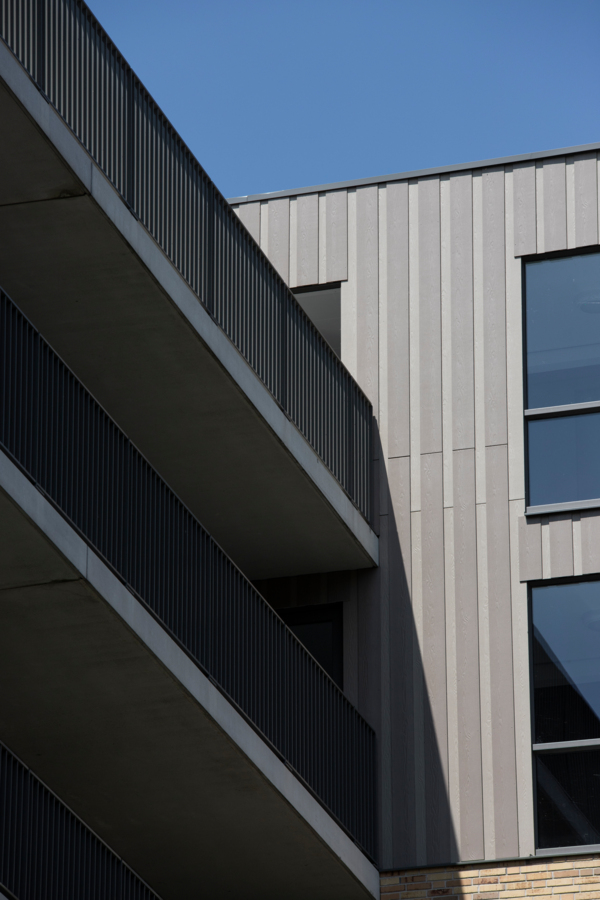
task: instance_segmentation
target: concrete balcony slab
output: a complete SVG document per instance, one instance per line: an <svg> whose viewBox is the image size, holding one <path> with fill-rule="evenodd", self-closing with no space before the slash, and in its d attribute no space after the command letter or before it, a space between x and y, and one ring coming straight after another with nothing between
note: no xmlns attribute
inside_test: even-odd
<svg viewBox="0 0 600 900"><path fill-rule="evenodd" d="M0 44L0 284L243 571L252 579L368 567L378 563L378 539L340 485L137 219L4 44Z"/></svg>
<svg viewBox="0 0 600 900"><path fill-rule="evenodd" d="M189 900L203 894L217 900L242 892L245 898L352 900L378 895L378 873L371 863L265 741L11 461L0 452L0 733L4 742L102 838L166 900Z"/></svg>

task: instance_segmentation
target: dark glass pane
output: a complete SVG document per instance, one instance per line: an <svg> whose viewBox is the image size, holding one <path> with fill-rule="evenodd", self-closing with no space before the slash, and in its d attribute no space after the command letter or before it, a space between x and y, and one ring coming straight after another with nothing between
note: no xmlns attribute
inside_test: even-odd
<svg viewBox="0 0 600 900"><path fill-rule="evenodd" d="M314 623L294 624L289 626L296 636L304 645L327 672L331 674L333 663L333 622L312 622Z"/></svg>
<svg viewBox="0 0 600 900"><path fill-rule="evenodd" d="M600 750L595 750L536 754L537 808L537 845L541 848L566 847L600 843Z"/></svg>
<svg viewBox="0 0 600 900"><path fill-rule="evenodd" d="M279 609L278 612L291 630L337 684L343 688L343 603L322 604L305 607L296 607L289 609Z"/></svg>
<svg viewBox="0 0 600 900"><path fill-rule="evenodd" d="M528 447L529 505L533 506L547 504L600 498L600 413L585 413L554 418L528 420Z"/></svg>
<svg viewBox="0 0 600 900"><path fill-rule="evenodd" d="M534 743L600 738L600 581L585 582L532 588L533 633Z"/></svg>
<svg viewBox="0 0 600 900"><path fill-rule="evenodd" d="M594 253L565 258L528 263L526 269L527 407L534 408L600 400L600 254Z"/></svg>

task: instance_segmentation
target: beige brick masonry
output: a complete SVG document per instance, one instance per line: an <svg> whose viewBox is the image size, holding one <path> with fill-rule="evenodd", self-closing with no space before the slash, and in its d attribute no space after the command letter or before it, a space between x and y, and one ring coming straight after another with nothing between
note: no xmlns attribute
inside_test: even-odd
<svg viewBox="0 0 600 900"><path fill-rule="evenodd" d="M600 900L600 855L583 855L558 858L518 860L494 864L487 863L463 864L459 866L438 868L384 872L381 877L381 900L428 900L435 897L444 900L523 900L530 898L561 900Z"/></svg>

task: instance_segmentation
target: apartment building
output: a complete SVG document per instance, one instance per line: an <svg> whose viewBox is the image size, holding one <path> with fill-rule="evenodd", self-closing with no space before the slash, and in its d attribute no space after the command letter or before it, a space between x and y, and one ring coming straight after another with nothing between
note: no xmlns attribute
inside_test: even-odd
<svg viewBox="0 0 600 900"><path fill-rule="evenodd" d="M598 145L225 201L81 0L1 0L0 5L0 529L0 893L10 899L231 897L351 898L555 894L593 898L600 873L600 693L600 471L596 463L600 342Z"/></svg>
<svg viewBox="0 0 600 900"><path fill-rule="evenodd" d="M344 688L377 732L379 745L380 860L387 894L402 896L406 888L444 893L506 890L551 889L553 860L558 857L555 893L592 890L599 882L600 819L598 718L600 567L596 365L600 344L600 256L598 244L598 145L230 200L236 211L296 295L326 332L333 294L340 357L372 402L376 421L374 527L380 539L380 566L357 577L343 652L358 660L356 679Z"/></svg>

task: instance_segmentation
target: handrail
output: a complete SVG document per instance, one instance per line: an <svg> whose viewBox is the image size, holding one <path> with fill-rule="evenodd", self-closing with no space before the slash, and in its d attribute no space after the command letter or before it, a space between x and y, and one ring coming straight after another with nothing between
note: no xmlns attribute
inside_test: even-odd
<svg viewBox="0 0 600 900"><path fill-rule="evenodd" d="M7 748L0 742L0 894L8 893L19 900L39 900L50 897L70 900L159 900L158 896L92 831Z"/></svg>
<svg viewBox="0 0 600 900"><path fill-rule="evenodd" d="M131 590L268 741L370 857L375 857L375 734L336 685L272 609L10 299L0 289L0 444Z"/></svg>
<svg viewBox="0 0 600 900"><path fill-rule="evenodd" d="M91 13L83 0L0 0L0 34L40 89L112 183L135 216L142 223L345 490L364 517L371 521L371 455L372 407L358 385L297 303L296 299Z"/></svg>

